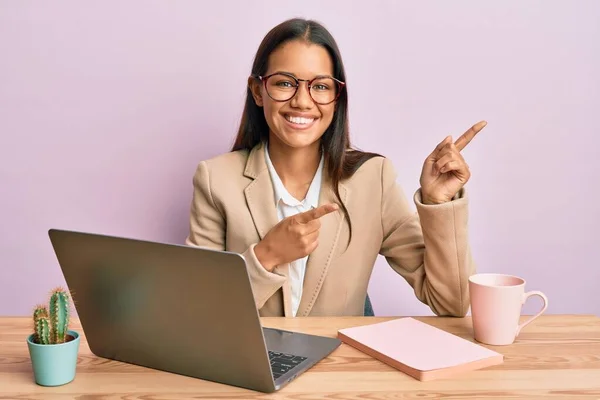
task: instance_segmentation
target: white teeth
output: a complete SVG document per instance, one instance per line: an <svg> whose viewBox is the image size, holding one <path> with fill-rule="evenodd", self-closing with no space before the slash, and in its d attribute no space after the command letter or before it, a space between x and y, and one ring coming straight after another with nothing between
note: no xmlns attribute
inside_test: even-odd
<svg viewBox="0 0 600 400"><path fill-rule="evenodd" d="M295 117L287 115L284 117L289 121L296 124L308 124L313 122L314 120L314 118Z"/></svg>

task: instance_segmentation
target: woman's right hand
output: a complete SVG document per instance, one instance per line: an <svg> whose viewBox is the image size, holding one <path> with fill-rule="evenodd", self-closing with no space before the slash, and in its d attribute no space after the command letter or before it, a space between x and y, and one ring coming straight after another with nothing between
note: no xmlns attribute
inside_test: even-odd
<svg viewBox="0 0 600 400"><path fill-rule="evenodd" d="M278 265L288 263L306 256L313 252L318 245L318 240L320 225L319 218L339 209L338 205L333 203L326 204L314 209L285 218L272 228L259 243L255 246L254 251L257 258L263 267L270 272Z"/></svg>

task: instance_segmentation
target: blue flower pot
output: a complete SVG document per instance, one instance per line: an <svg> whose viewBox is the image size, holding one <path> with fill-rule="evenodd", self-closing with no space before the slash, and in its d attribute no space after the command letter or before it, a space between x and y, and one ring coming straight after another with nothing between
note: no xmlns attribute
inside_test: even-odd
<svg viewBox="0 0 600 400"><path fill-rule="evenodd" d="M66 332L75 339L59 344L50 344L46 345L38 344L33 342L34 336L32 333L27 339L27 343L32 364L35 381L38 384L44 386L56 386L63 385L72 381L75 376L80 340L79 334L75 331L70 330Z"/></svg>

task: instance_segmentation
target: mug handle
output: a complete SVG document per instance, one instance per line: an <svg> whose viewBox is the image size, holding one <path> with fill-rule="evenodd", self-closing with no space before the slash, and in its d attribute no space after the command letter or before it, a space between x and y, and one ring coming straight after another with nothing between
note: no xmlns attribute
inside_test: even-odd
<svg viewBox="0 0 600 400"><path fill-rule="evenodd" d="M519 335L520 331L526 326L541 315L547 308L548 304L548 300L544 293L540 291L531 291L524 294L523 297L522 304L525 304L529 297L534 296L538 296L542 298L543 302L543 306L541 310L536 314L518 326L516 332L515 337Z"/></svg>

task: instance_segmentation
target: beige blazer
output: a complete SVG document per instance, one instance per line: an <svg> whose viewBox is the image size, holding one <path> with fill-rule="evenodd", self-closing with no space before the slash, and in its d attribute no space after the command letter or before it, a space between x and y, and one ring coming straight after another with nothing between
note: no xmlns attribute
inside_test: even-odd
<svg viewBox="0 0 600 400"><path fill-rule="evenodd" d="M370 276L378 254L385 256L389 265L411 285L417 298L438 315L464 316L469 308L468 278L475 270L468 243L468 205L464 188L451 202L439 205L424 205L420 200L420 190L413 197L417 212L411 210L408 199L396 181L396 173L389 159L377 157L364 163L353 176L340 184L340 194L349 212L353 229L352 242L347 246L349 230L342 212L338 211L322 217L318 248L308 258L302 295L297 316L362 316ZM291 316L291 297L288 279L289 264L279 265L270 273L261 266L254 253L253 248L278 221L272 184L261 143L251 151L231 152L200 162L194 175L189 234L185 241L187 245L232 251L242 254L246 260L257 307L261 316ZM325 172L322 182L319 204L337 201Z"/></svg>

